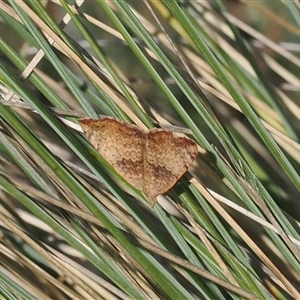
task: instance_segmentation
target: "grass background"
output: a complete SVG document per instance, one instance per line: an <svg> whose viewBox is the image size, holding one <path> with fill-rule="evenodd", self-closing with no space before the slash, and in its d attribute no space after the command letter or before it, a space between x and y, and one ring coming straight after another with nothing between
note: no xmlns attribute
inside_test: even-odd
<svg viewBox="0 0 300 300"><path fill-rule="evenodd" d="M70 2L0 1L0 57L1 119L0 144L1 230L0 289L3 299L288 299L299 299L299 153L299 60L298 56L299 6L298 2L200 1L78 1L72 6ZM140 193L124 181L84 138L77 120L86 116L94 118L99 114L113 116L143 128L166 127L176 131L178 126L199 144L199 155L187 174L151 208Z"/></svg>

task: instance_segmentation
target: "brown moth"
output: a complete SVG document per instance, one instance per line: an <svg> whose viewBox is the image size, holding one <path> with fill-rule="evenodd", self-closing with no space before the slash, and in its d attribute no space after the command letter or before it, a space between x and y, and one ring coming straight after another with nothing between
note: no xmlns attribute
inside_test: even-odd
<svg viewBox="0 0 300 300"><path fill-rule="evenodd" d="M188 169L195 159L198 153L198 149L195 142L185 137L177 137L172 132L161 129L154 129L145 131L137 127L112 118L107 117L99 120L85 119L78 120L85 134L91 143L95 148L114 168L119 174L133 186L143 192L152 207L156 202L156 197L168 191Z"/></svg>

